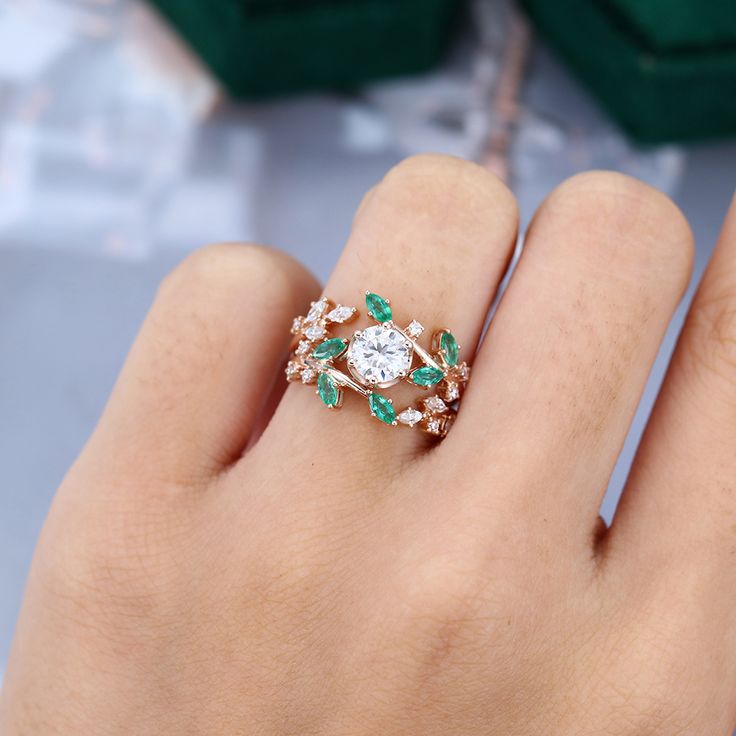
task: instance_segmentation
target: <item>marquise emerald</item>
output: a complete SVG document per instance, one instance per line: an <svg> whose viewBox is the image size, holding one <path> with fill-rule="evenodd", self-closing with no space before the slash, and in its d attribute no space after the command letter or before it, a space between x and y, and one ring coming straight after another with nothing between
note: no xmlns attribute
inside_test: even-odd
<svg viewBox="0 0 736 736"><path fill-rule="evenodd" d="M333 379L326 373L320 373L318 377L317 386L318 395L325 405L330 406L337 406L339 399L339 391Z"/></svg>
<svg viewBox="0 0 736 736"><path fill-rule="evenodd" d="M448 330L442 333L440 341L440 346L444 356L445 361L449 366L453 366L457 364L459 355L459 346L454 336Z"/></svg>
<svg viewBox="0 0 736 736"><path fill-rule="evenodd" d="M319 360L325 360L336 357L346 350L348 344L346 340L339 338L331 338L318 345L312 352L312 357Z"/></svg>
<svg viewBox="0 0 736 736"><path fill-rule="evenodd" d="M365 301L368 313L377 321L383 323L392 319L392 311L388 301L375 293L367 292Z"/></svg>
<svg viewBox="0 0 736 736"><path fill-rule="evenodd" d="M392 404L389 400L377 393L371 393L369 397L369 405L372 413L381 421L387 424L392 424L395 420L395 410Z"/></svg>
<svg viewBox="0 0 736 736"><path fill-rule="evenodd" d="M411 381L417 385L422 386L430 386L438 383L443 379L444 375L443 371L431 366L425 366L415 369L410 375Z"/></svg>

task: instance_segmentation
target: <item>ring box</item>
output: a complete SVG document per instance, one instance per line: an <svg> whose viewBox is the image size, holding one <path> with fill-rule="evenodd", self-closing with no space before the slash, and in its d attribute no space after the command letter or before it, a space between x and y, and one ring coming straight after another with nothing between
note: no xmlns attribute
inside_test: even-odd
<svg viewBox="0 0 736 736"><path fill-rule="evenodd" d="M438 61L445 46L456 12L462 4L457 0L151 0L205 62L233 97L251 99L312 89L349 88L370 80L424 71Z"/></svg>
<svg viewBox="0 0 736 736"><path fill-rule="evenodd" d="M642 142L652 143L722 137L736 134L736 3L727 0L543 0L523 0L523 4L543 37L553 46L609 112L632 137Z"/></svg>

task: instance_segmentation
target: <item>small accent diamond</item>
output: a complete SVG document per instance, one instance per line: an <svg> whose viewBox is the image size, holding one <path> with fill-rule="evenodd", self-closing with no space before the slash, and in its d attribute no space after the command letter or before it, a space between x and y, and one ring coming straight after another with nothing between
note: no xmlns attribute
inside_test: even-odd
<svg viewBox="0 0 736 736"><path fill-rule="evenodd" d="M310 340L316 340L320 339L324 336L326 331L324 326L320 324L314 324L305 330L305 336Z"/></svg>
<svg viewBox="0 0 736 736"><path fill-rule="evenodd" d="M445 398L449 401L454 401L459 398L459 389L457 384L452 383L447 385L445 392Z"/></svg>
<svg viewBox="0 0 736 736"><path fill-rule="evenodd" d="M313 302L307 315L305 319L306 322L314 322L322 316L327 308L328 305L326 299L320 299L319 301Z"/></svg>
<svg viewBox="0 0 736 736"><path fill-rule="evenodd" d="M440 421L437 419L432 419L427 422L427 430L431 433L435 434L439 434L440 430Z"/></svg>
<svg viewBox="0 0 736 736"><path fill-rule="evenodd" d="M405 330L406 334L412 338L416 338L420 336L424 331L424 327L417 320L412 320Z"/></svg>
<svg viewBox="0 0 736 736"><path fill-rule="evenodd" d="M447 405L440 397L436 396L432 396L424 401L425 406L431 411L441 413L447 411Z"/></svg>
<svg viewBox="0 0 736 736"><path fill-rule="evenodd" d="M286 368L286 374L288 380L295 380L298 376L301 369L301 365L293 361L289 361Z"/></svg>
<svg viewBox="0 0 736 736"><path fill-rule="evenodd" d="M291 330L292 334L297 334L301 331L302 327L302 317L295 317L292 323Z"/></svg>
<svg viewBox="0 0 736 736"><path fill-rule="evenodd" d="M397 420L401 423L410 427L412 427L422 419L422 413L416 409L412 408L408 408L400 413L397 417Z"/></svg>
<svg viewBox="0 0 736 736"><path fill-rule="evenodd" d="M301 375L301 379L304 384L311 383L315 379L316 375L316 371L309 366L302 371Z"/></svg>
<svg viewBox="0 0 736 736"><path fill-rule="evenodd" d="M305 340L301 340L296 349L296 355L304 355L310 351L311 346L309 342Z"/></svg>
<svg viewBox="0 0 736 736"><path fill-rule="evenodd" d="M338 305L326 315L326 320L337 323L342 323L350 319L354 315L356 310L353 307Z"/></svg>

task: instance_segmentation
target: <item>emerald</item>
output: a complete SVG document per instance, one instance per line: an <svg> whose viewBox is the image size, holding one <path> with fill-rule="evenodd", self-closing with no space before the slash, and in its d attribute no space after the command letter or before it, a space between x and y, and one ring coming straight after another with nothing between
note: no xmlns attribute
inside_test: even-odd
<svg viewBox="0 0 736 736"><path fill-rule="evenodd" d="M372 414L378 418L381 421L387 424L393 424L395 420L395 411L390 400L376 393L372 393L369 397L369 404Z"/></svg>
<svg viewBox="0 0 736 736"><path fill-rule="evenodd" d="M430 386L439 382L444 378L444 374L442 370L429 366L418 368L411 373L410 377L412 382L420 386Z"/></svg>
<svg viewBox="0 0 736 736"><path fill-rule="evenodd" d="M392 319L392 310L387 300L374 293L368 292L366 295L366 306L369 314L377 321L383 323Z"/></svg>
<svg viewBox="0 0 736 736"><path fill-rule="evenodd" d="M318 345L312 352L312 357L319 360L326 360L340 355L347 347L347 341L340 338L331 338Z"/></svg>
<svg viewBox="0 0 736 736"><path fill-rule="evenodd" d="M325 405L332 407L337 405L339 400L339 391L333 379L326 373L320 373L317 382L317 388L318 394Z"/></svg>
<svg viewBox="0 0 736 736"><path fill-rule="evenodd" d="M459 346L454 336L449 332L444 332L441 337L440 344L444 357L446 363L450 366L456 365L458 361Z"/></svg>

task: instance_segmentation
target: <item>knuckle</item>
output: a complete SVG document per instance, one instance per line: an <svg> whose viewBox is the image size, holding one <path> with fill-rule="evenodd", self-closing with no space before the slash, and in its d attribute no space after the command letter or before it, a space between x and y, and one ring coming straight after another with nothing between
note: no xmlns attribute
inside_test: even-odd
<svg viewBox="0 0 736 736"><path fill-rule="evenodd" d="M164 280L161 292L183 292L190 295L193 290L205 289L212 293L211 289L225 290L232 288L241 292L249 286L261 286L267 282L270 290L276 289L287 290L294 279L308 275L305 270L289 256L277 250L256 244L220 243L204 247L187 256Z"/></svg>
<svg viewBox="0 0 736 736"><path fill-rule="evenodd" d="M379 185L373 191L372 199L385 200L388 196L400 207L420 214L425 213L436 218L438 214L452 213L454 217L474 217L483 216L484 221L492 214L498 228L505 224L515 231L518 221L518 209L515 198L503 182L488 170L474 163L452 156L437 154L422 154L407 158L390 170Z"/></svg>
<svg viewBox="0 0 736 736"><path fill-rule="evenodd" d="M153 312L155 321L182 324L181 315L183 310L188 314L187 325L174 332L186 331L187 339L198 340L212 348L228 342L232 337L232 320L238 315L249 314L251 319L262 314L264 318L287 320L304 306L303 302L309 297L315 297L320 288L315 278L294 259L279 250L254 244L225 243L207 246L187 256L162 282L155 301ZM268 292L268 300L260 298Z"/></svg>
<svg viewBox="0 0 736 736"><path fill-rule="evenodd" d="M651 278L653 271L658 278L673 280L682 290L689 278L693 256L693 240L688 221L671 199L656 189L636 179L619 173L606 171L592 171L578 174L565 181L552 192L541 207L535 222L543 221L545 226L567 237L573 232L578 234L583 241L591 245L591 255L599 259L603 254L608 259Z"/></svg>

